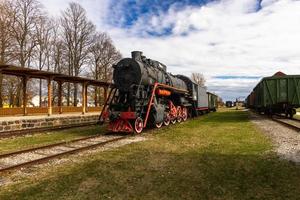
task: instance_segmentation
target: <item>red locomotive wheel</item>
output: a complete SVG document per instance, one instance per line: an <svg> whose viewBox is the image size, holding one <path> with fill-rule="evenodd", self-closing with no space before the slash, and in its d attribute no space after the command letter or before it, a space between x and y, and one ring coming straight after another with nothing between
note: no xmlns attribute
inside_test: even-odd
<svg viewBox="0 0 300 200"><path fill-rule="evenodd" d="M170 115L168 113L167 115L163 123L164 123L165 126L168 126L170 123Z"/></svg>
<svg viewBox="0 0 300 200"><path fill-rule="evenodd" d="M171 123L174 124L176 123L177 119L175 118L171 120Z"/></svg>
<svg viewBox="0 0 300 200"><path fill-rule="evenodd" d="M180 123L182 122L182 110L180 106L178 106L177 111L177 122Z"/></svg>
<svg viewBox="0 0 300 200"><path fill-rule="evenodd" d="M182 117L183 121L186 121L188 117L187 107L186 109L185 106L182 110Z"/></svg>
<svg viewBox="0 0 300 200"><path fill-rule="evenodd" d="M163 122L159 122L161 123L155 123L155 127L157 128L161 128L163 124Z"/></svg>
<svg viewBox="0 0 300 200"><path fill-rule="evenodd" d="M182 117L180 116L178 116L177 121L179 123L183 122L182 121Z"/></svg>
<svg viewBox="0 0 300 200"><path fill-rule="evenodd" d="M135 121L134 126L134 131L138 134L140 134L143 130L144 124L142 118L138 117Z"/></svg>

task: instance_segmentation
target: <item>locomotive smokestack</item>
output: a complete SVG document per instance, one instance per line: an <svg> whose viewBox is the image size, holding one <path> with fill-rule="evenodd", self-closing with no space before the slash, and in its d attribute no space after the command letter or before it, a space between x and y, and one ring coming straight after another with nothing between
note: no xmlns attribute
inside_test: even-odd
<svg viewBox="0 0 300 200"><path fill-rule="evenodd" d="M133 51L132 53L131 51L132 59L136 60L140 60L141 62L142 58L142 54L144 54L140 51Z"/></svg>

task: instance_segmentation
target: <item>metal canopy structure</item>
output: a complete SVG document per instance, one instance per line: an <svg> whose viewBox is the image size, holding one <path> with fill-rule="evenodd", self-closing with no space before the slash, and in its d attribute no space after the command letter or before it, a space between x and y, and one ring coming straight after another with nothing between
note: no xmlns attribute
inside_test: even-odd
<svg viewBox="0 0 300 200"><path fill-rule="evenodd" d="M39 79L46 79L48 82L48 115L52 115L52 101L49 100L52 99L52 81L56 81L58 84L58 101L59 113L62 113L62 84L66 82L69 83L75 83L82 84L82 113L84 114L87 110L87 87L90 85L98 87L104 87L104 101L107 97L107 91L111 83L82 77L72 76L51 72L34 69L27 68L10 65L0 65L0 73L4 75L8 75L20 77L22 78L23 88L23 115L27 115L27 84L28 80L32 78Z"/></svg>

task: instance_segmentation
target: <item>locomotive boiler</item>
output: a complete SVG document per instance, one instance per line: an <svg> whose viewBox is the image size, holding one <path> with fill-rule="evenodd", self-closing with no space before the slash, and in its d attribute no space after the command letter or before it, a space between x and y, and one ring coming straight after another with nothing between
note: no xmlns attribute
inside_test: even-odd
<svg viewBox="0 0 300 200"><path fill-rule="evenodd" d="M167 72L167 66L155 60L146 58L140 51L134 51L131 58L125 58L119 61L113 68L113 85L100 117L101 123L109 119L109 129L114 132L132 132L141 133L146 126L159 128L163 125L167 126L170 124L178 123L187 120L188 116L195 116L199 110L208 110L208 98L205 89L199 87L187 77L180 75L175 76ZM199 102L206 102L205 105L200 104Z"/></svg>
<svg viewBox="0 0 300 200"><path fill-rule="evenodd" d="M127 58L123 59L119 62L114 67L113 79L116 86L119 90L124 92L128 92L136 86L141 86L139 85L148 86L157 83L169 85L183 90L187 89L185 82L178 78L166 72L166 66L163 64L157 61L149 59L142 55L142 52L134 51L132 54L132 58Z"/></svg>

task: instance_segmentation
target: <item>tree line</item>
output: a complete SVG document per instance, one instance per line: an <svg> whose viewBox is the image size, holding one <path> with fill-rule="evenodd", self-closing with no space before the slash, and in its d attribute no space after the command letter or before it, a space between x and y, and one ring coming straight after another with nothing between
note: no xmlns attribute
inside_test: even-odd
<svg viewBox="0 0 300 200"><path fill-rule="evenodd" d="M106 81L110 81L112 72L112 65L120 59L121 55L114 45L112 40L107 33L103 32L97 31L96 26L88 18L85 9L79 4L70 2L68 8L62 11L60 17L50 17L45 10L42 4L37 0L0 0L0 64L11 64L26 68L33 68L75 76L84 75L97 80ZM0 72L0 90L2 93L0 96L0 107L3 107L4 97L10 106L20 106L22 96L21 91L22 85L20 80L15 77L4 77ZM64 84L64 94L67 106L72 105L77 106L78 90L78 84ZM40 104L42 103L42 80L38 80L39 84L31 84L30 87L32 91L38 85ZM97 98L99 98L99 89L95 88L95 104L97 104Z"/></svg>

